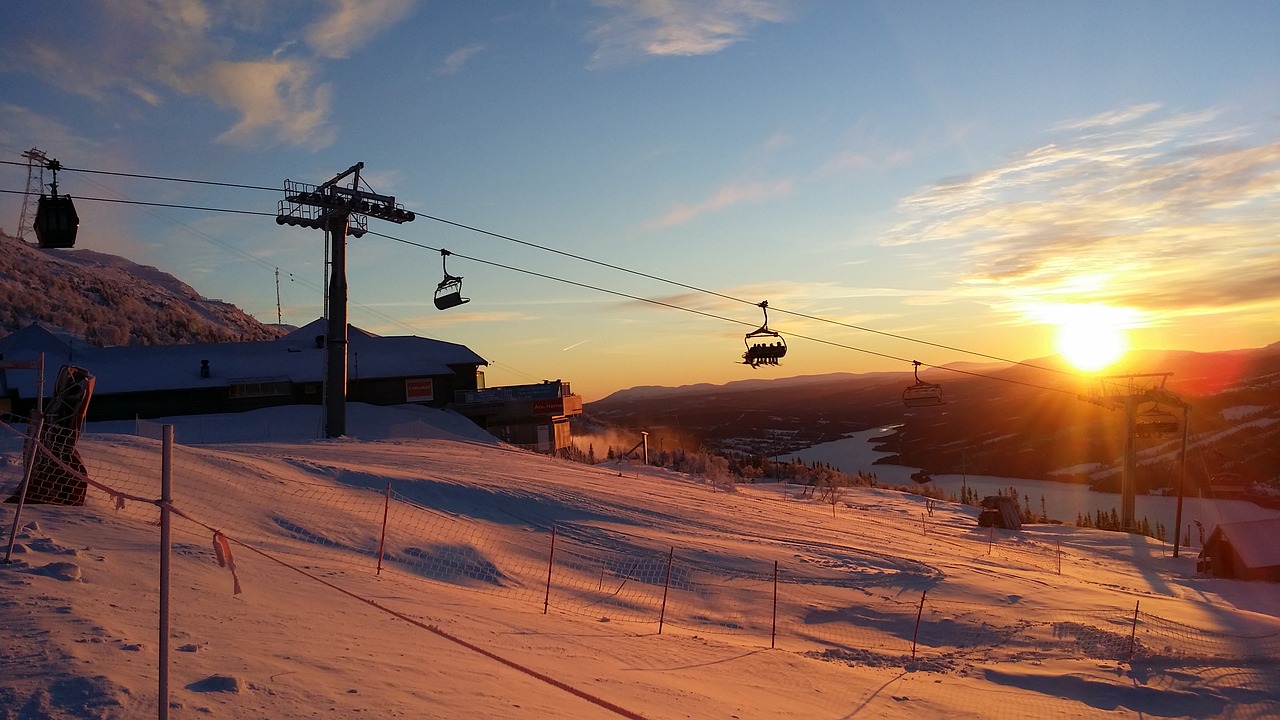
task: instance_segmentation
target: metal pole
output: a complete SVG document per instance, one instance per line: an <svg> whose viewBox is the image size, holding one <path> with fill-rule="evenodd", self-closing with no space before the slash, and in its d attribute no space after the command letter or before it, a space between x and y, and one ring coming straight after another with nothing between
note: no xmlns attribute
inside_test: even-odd
<svg viewBox="0 0 1280 720"><path fill-rule="evenodd" d="M347 389L348 335L347 305L348 295L345 265L346 243L349 215L346 211L334 212L329 219L328 230L332 238L331 251L332 258L329 285L330 314L327 326L326 339L327 374L325 391L326 437L332 438L344 436L346 432L346 393Z"/></svg>
<svg viewBox="0 0 1280 720"><path fill-rule="evenodd" d="M160 526L160 547L159 640L158 720L167 720L169 705L169 653L170 619L169 611L170 601L171 521L172 480L172 449L174 434L174 425L162 425L162 448Z"/></svg>
<svg viewBox="0 0 1280 720"><path fill-rule="evenodd" d="M1189 415L1190 405L1183 404L1184 412L1182 442L1179 461L1179 469L1175 518L1173 558L1179 558L1180 534L1182 519L1185 479L1185 469L1188 435Z"/></svg>
<svg viewBox="0 0 1280 720"><path fill-rule="evenodd" d="M775 560L774 576L772 625L771 636L771 648L775 648L776 638L777 612L778 598L778 585L779 565L777 560Z"/></svg>
<svg viewBox="0 0 1280 720"><path fill-rule="evenodd" d="M22 511L25 505L25 500L33 471L36 454L41 451L40 437L43 426L43 417L38 406L33 414L33 418L29 425L29 436L25 442L26 449L25 453L26 459L23 479L19 487L10 538L4 560L6 564L11 563L11 556L16 540L16 534L19 528Z"/></svg>
<svg viewBox="0 0 1280 720"><path fill-rule="evenodd" d="M665 618L665 610L666 606L671 574L671 570L674 552L674 547L672 547L669 553L669 555L664 584L664 590L660 615L658 634L661 635Z"/></svg>
<svg viewBox="0 0 1280 720"><path fill-rule="evenodd" d="M1128 661L1132 661L1135 649L1136 627L1138 620L1139 609L1140 601L1136 601L1132 624L1128 655Z"/></svg>
<svg viewBox="0 0 1280 720"><path fill-rule="evenodd" d="M1121 489L1121 530L1132 533L1135 529L1135 506L1137 462L1135 443L1136 419L1135 415L1138 398L1130 396L1125 400L1125 430L1124 453Z"/></svg>
<svg viewBox="0 0 1280 720"><path fill-rule="evenodd" d="M917 641L920 622L921 621L923 606L927 592L925 589L922 594L919 606L915 627L913 634L912 649L912 661L916 658Z"/></svg>
<svg viewBox="0 0 1280 720"><path fill-rule="evenodd" d="M551 544L549 556L546 589L546 593L544 599L544 615L548 613L549 603L549 595L551 583L555 549L556 535L556 527L553 525L551 533Z"/></svg>
<svg viewBox="0 0 1280 720"><path fill-rule="evenodd" d="M376 575L380 575L384 554L385 540L389 511L389 505L391 493L391 483L387 482L386 489L384 507L384 515L378 553L378 559Z"/></svg>

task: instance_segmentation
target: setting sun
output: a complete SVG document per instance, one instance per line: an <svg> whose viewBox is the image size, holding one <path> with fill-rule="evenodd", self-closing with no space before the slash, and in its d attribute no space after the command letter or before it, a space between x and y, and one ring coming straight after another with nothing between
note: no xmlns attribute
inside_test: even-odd
<svg viewBox="0 0 1280 720"><path fill-rule="evenodd" d="M1093 372L1108 367L1120 359L1128 348L1125 330L1129 325L1126 312L1121 309L1099 304L1058 306L1055 311L1057 330L1055 347L1060 355L1079 370Z"/></svg>

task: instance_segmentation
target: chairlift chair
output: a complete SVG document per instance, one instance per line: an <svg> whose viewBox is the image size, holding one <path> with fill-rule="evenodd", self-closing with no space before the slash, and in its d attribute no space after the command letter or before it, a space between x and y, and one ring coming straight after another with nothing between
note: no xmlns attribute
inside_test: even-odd
<svg viewBox="0 0 1280 720"><path fill-rule="evenodd" d="M1161 410L1158 405L1152 409L1139 413L1135 419L1134 432L1135 437L1154 438L1163 437L1176 434L1180 430L1180 425L1175 415L1169 412Z"/></svg>
<svg viewBox="0 0 1280 720"><path fill-rule="evenodd" d="M778 332L768 329L767 314L768 301L762 301L759 305L764 312L764 323L757 329L743 336L746 349L743 355L743 363L755 368L764 365L778 366L780 358L785 356L787 349L785 341Z"/></svg>
<svg viewBox="0 0 1280 720"><path fill-rule="evenodd" d="M942 389L940 385L921 381L918 375L919 366L923 363L913 360L913 369L915 377L915 383L904 390L902 396L903 403L907 407L925 407L945 404L942 394Z"/></svg>
<svg viewBox="0 0 1280 720"><path fill-rule="evenodd" d="M53 171L53 180L50 185L51 195L42 193L39 199L33 226L38 242L38 247L48 249L70 248L74 246L78 231L79 219L70 195L58 196L57 172L62 168L57 160L49 160L46 167Z"/></svg>
<svg viewBox="0 0 1280 720"><path fill-rule="evenodd" d="M434 295L434 303L438 310L446 310L471 301L461 296L463 278L459 276L452 276L447 271L447 257L451 254L449 250L441 249L441 254L444 267L444 279L439 283Z"/></svg>

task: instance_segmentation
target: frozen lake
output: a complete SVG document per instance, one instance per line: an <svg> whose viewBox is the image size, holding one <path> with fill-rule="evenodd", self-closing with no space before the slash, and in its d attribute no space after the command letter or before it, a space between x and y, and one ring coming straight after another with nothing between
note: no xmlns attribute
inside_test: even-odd
<svg viewBox="0 0 1280 720"><path fill-rule="evenodd" d="M964 486L974 489L980 497L1011 487L1017 487L1022 503L1028 496L1033 513L1040 513L1042 497L1050 518L1074 525L1079 513L1120 510L1120 494L1093 491L1085 485L1031 479L955 474L936 474L931 485L958 496ZM873 473L880 484L915 486L910 477L918 468L895 465L874 465L874 461L892 454L873 451L872 439L888 434L892 427L884 427L852 434L842 439L813 446L780 458L784 460L799 458L807 463L824 462L847 473ZM1280 516L1280 511L1264 508L1246 501L1186 497L1183 508L1183 533L1189 526L1192 546L1199 547L1198 534L1194 526L1196 520L1204 525L1206 535L1216 524ZM1168 538L1172 540L1176 509L1176 497L1138 495L1135 499L1135 517L1140 521L1145 516L1153 529L1158 521L1168 527Z"/></svg>

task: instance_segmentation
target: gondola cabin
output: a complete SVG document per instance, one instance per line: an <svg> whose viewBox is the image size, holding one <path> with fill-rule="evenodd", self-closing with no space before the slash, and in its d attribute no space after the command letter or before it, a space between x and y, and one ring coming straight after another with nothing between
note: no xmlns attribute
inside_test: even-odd
<svg viewBox="0 0 1280 720"><path fill-rule="evenodd" d="M70 195L58 195L57 172L61 167L57 160L50 160L46 166L53 171L53 181L50 185L51 194L42 194L38 202L37 212L33 222L33 227L40 248L53 249L73 247L78 233L79 219Z"/></svg>
<svg viewBox="0 0 1280 720"><path fill-rule="evenodd" d="M39 247L48 249L69 248L74 246L78 232L79 218L70 196L42 195L38 203L37 213L33 224Z"/></svg>

